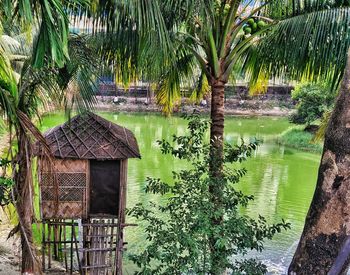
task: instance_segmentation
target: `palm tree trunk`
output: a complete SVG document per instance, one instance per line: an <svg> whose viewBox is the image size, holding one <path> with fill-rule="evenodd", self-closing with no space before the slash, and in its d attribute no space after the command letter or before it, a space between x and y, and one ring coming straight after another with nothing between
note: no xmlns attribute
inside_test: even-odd
<svg viewBox="0 0 350 275"><path fill-rule="evenodd" d="M20 223L21 242L22 254L22 274L36 274L40 273L40 267L35 256L35 253L33 241L32 227L33 215L33 199L34 195L33 193L32 182L30 150L30 142L23 129L19 129L17 134L18 138L18 153L17 158L18 166L15 177L17 193L17 200L16 204Z"/></svg>
<svg viewBox="0 0 350 275"><path fill-rule="evenodd" d="M210 139L210 143L212 148L219 151L217 153L221 160L222 156L223 146L224 126L224 89L226 82L219 80L215 80L210 83L211 88L212 92L211 107L211 118Z"/></svg>
<svg viewBox="0 0 350 275"><path fill-rule="evenodd" d="M219 214L215 217L213 217L211 223L213 228L218 227L223 221L223 214L224 214L222 201L223 195L222 181L220 179L222 175L223 163L224 116L224 89L226 82L219 80L215 80L210 83L212 91L211 108L211 117L210 140L211 149L210 164L210 173L211 179L209 187L209 191L212 196L212 203ZM210 274L216 275L225 273L225 260L226 256L225 249L217 247L218 239L221 237L213 235L209 238L209 242L211 262L211 267Z"/></svg>
<svg viewBox="0 0 350 275"><path fill-rule="evenodd" d="M307 216L303 233L297 249L289 269L289 274L327 274L334 262L347 238L350 234L350 122L350 54L348 54L348 60L337 101L326 132L323 155L319 169L317 184L313 199ZM343 269L343 273L347 270L350 259L348 258Z"/></svg>

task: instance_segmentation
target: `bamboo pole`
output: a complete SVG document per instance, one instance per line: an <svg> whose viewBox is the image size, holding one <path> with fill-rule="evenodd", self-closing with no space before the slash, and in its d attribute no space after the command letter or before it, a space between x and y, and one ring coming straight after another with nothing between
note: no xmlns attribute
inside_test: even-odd
<svg viewBox="0 0 350 275"><path fill-rule="evenodd" d="M45 255L46 245L46 241L45 237L46 239L45 229L46 227L44 219L42 222L42 269L44 273L45 271Z"/></svg>

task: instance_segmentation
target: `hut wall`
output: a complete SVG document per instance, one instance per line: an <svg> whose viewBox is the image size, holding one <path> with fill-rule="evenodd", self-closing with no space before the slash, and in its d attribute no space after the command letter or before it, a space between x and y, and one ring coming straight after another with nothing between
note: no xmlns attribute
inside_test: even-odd
<svg viewBox="0 0 350 275"><path fill-rule="evenodd" d="M53 167L47 164L47 162L39 161L39 181L41 193L41 212L43 219L57 218L61 218L65 219L70 218L80 218L87 217L88 209L88 204L87 204L89 193L88 187L89 177L89 164L88 160L67 159L55 159Z"/></svg>

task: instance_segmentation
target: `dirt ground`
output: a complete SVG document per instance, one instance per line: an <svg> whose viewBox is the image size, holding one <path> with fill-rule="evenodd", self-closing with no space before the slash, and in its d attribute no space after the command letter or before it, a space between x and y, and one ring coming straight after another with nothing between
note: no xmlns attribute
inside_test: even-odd
<svg viewBox="0 0 350 275"><path fill-rule="evenodd" d="M13 226L11 226L7 217L2 209L0 209L0 221L1 219L0 226L0 274L12 275L16 274L16 275L20 273L20 265L19 267L20 260L19 237L17 236L13 237L9 239L7 238Z"/></svg>
<svg viewBox="0 0 350 275"><path fill-rule="evenodd" d="M13 227L4 211L0 207L0 275L16 275L20 274L20 256L21 258L20 249L20 239L18 234L8 239L8 236ZM43 274L57 275L66 274L65 270L61 264L57 262L53 261L52 264L52 268Z"/></svg>

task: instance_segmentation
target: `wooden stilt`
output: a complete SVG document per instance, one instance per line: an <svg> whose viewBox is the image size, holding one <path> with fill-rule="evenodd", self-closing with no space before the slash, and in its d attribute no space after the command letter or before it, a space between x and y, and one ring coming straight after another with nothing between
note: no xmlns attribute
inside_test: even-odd
<svg viewBox="0 0 350 275"><path fill-rule="evenodd" d="M45 235L46 225L44 219L42 222L42 269L44 273L45 271L45 267L46 269L45 262L45 258L46 242L46 233Z"/></svg>
<svg viewBox="0 0 350 275"><path fill-rule="evenodd" d="M121 173L120 184L121 182L120 189L119 204L118 225L118 233L116 249L116 267L115 274L119 275L123 275L122 264L123 240L123 232L125 221L126 196L127 176L127 164L128 164L127 160L123 160L122 162L121 160L121 167L120 171Z"/></svg>
<svg viewBox="0 0 350 275"><path fill-rule="evenodd" d="M70 245L70 274L74 273L73 272L73 254L74 256L73 251L73 242L74 226L74 222L72 219L71 228L71 237L70 242L71 240Z"/></svg>
<svg viewBox="0 0 350 275"><path fill-rule="evenodd" d="M73 236L72 236L74 240L76 255L78 263L79 269L80 275L82 271L81 265L79 251L78 241L77 239L75 230L73 230Z"/></svg>
<svg viewBox="0 0 350 275"><path fill-rule="evenodd" d="M47 241L48 247L48 267L50 270L51 266L51 226L49 222L48 225L48 243Z"/></svg>
<svg viewBox="0 0 350 275"><path fill-rule="evenodd" d="M58 261L58 225L56 224L54 225L53 226L53 241L54 239L53 246L53 256L54 260Z"/></svg>
<svg viewBox="0 0 350 275"><path fill-rule="evenodd" d="M114 243L114 226L110 226L110 240L109 247L112 248ZM115 267L113 259L113 255L112 251L110 251L109 262L109 264L111 265L113 272L115 268ZM114 217L111 221L112 221L112 224L115 223Z"/></svg>
<svg viewBox="0 0 350 275"><path fill-rule="evenodd" d="M63 255L64 257L64 261L66 272L68 272L68 267L67 252L67 246L66 242L63 243L64 251ZM67 240L67 236L66 232L67 234L66 229L67 231L66 225L63 225L63 237L65 241Z"/></svg>
<svg viewBox="0 0 350 275"><path fill-rule="evenodd" d="M61 261L62 261L63 256L62 249L62 231L63 227L62 225L58 225L59 228L58 233L58 260Z"/></svg>

